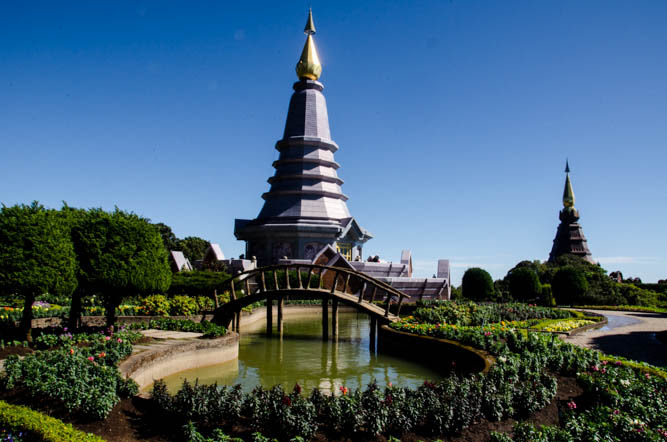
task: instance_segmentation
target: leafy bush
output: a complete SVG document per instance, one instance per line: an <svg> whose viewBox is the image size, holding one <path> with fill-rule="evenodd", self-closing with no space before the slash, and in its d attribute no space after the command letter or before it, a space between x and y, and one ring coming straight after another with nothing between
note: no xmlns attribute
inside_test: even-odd
<svg viewBox="0 0 667 442"><path fill-rule="evenodd" d="M26 431L34 438L29 440L37 440L45 442L104 442L104 439L89 433L85 433L74 429L71 425L23 406L12 405L0 400L0 427L8 429L15 432Z"/></svg>
<svg viewBox="0 0 667 442"><path fill-rule="evenodd" d="M213 300L209 297L205 296L197 296L196 301L198 308L200 312L207 311L211 311L215 308L215 304Z"/></svg>
<svg viewBox="0 0 667 442"><path fill-rule="evenodd" d="M219 326L211 322L204 320L200 322L195 322L191 320L186 320L163 318L151 320L149 322L137 323L130 325L130 328L135 329L152 329L189 332L203 333L205 338L210 338L222 336L227 333L227 329L223 326Z"/></svg>
<svg viewBox="0 0 667 442"><path fill-rule="evenodd" d="M572 266L566 266L559 269L554 275L552 283L552 289L556 302L560 305L571 305L577 302L577 300L581 299L588 289L588 283L583 273L578 269Z"/></svg>
<svg viewBox="0 0 667 442"><path fill-rule="evenodd" d="M165 296L161 295L152 295L143 299L141 304L146 315L155 316L168 316L170 309L170 304L168 300Z"/></svg>
<svg viewBox="0 0 667 442"><path fill-rule="evenodd" d="M26 388L31 395L37 397L46 397L52 400L61 402L68 411L75 411L87 416L99 419L105 418L120 398L134 394L138 391L136 383L130 379L125 380L115 366L118 362L131 354L132 350L131 344L119 337L101 336L99 341L82 348L74 347L33 353L22 359L15 355L9 356L4 363L5 374L0 378L0 386L7 390L20 386Z"/></svg>
<svg viewBox="0 0 667 442"><path fill-rule="evenodd" d="M449 324L471 326L478 326L505 321L523 321L533 319L564 319L574 316L570 311L541 307L520 303L492 304L485 304L446 302L433 302L430 307L418 308L414 314L417 322Z"/></svg>
<svg viewBox="0 0 667 442"><path fill-rule="evenodd" d="M474 267L467 270L464 274L462 280L462 293L465 298L475 301L489 301L493 299L495 291L493 281L489 273L483 269Z"/></svg>
<svg viewBox="0 0 667 442"><path fill-rule="evenodd" d="M511 296L516 300L523 301L536 300L539 298L541 291L541 285L537 273L533 270L527 267L522 267L512 271L508 276L509 280L509 288Z"/></svg>
<svg viewBox="0 0 667 442"><path fill-rule="evenodd" d="M230 275L224 272L202 271L191 271L189 272L182 272L174 274L171 285L169 289L169 294L180 295L201 296L212 296L215 289L220 293L229 288L224 283L229 279Z"/></svg>
<svg viewBox="0 0 667 442"><path fill-rule="evenodd" d="M176 295L169 301L170 305L169 310L171 315L177 316L181 315L188 316L196 314L200 311L196 300L188 296Z"/></svg>

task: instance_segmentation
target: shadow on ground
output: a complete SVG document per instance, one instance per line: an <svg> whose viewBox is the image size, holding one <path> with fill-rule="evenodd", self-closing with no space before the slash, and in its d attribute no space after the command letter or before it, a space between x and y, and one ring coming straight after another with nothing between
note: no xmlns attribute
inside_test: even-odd
<svg viewBox="0 0 667 442"><path fill-rule="evenodd" d="M667 346L658 340L654 332L638 331L625 334L612 334L596 337L591 340L591 346L596 349L608 354L622 356L626 358L646 362L653 365L667 367Z"/></svg>

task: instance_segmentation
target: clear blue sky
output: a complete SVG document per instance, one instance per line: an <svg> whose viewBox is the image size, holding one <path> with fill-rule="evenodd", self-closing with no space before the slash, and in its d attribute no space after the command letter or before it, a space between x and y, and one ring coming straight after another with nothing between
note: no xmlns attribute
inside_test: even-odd
<svg viewBox="0 0 667 442"><path fill-rule="evenodd" d="M10 205L38 200L49 207L118 207L170 225L178 237L199 236L220 244L227 256L239 256L244 246L233 237L233 218L254 218L259 212L277 154L273 145L282 135L295 67L304 42L303 30L308 6L313 7L333 140L341 146L336 156L352 215L376 237L366 244L365 253L397 261L403 248L411 248L418 276L434 274L437 258L450 258L456 285L468 266L482 266L498 279L520 259L547 259L556 230L564 180L565 157L569 158L581 222L594 257L606 268L652 282L667 277L667 2L662 0L452 1L392 2L325 1L183 2L81 2L3 2L0 6L0 202Z"/></svg>

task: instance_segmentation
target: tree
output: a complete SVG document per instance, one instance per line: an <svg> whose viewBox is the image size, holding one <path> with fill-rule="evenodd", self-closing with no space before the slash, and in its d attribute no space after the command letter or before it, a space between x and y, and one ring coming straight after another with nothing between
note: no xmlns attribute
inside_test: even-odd
<svg viewBox="0 0 667 442"><path fill-rule="evenodd" d="M174 250L179 250L178 245L179 240L173 232L170 226L163 223L152 224L158 229L165 248L168 252Z"/></svg>
<svg viewBox="0 0 667 442"><path fill-rule="evenodd" d="M46 209L35 201L30 205L17 205L10 207L2 206L0 213L0 291L7 294L17 294L25 300L21 326L27 340L31 341L32 306L37 296L47 293L69 296L78 284L75 276L76 262L67 227L56 211Z"/></svg>
<svg viewBox="0 0 667 442"><path fill-rule="evenodd" d="M462 293L465 298L475 301L488 301L493 299L494 293L494 283L489 273L483 269L475 267L474 268L470 268L464 273L462 281Z"/></svg>
<svg viewBox="0 0 667 442"><path fill-rule="evenodd" d="M516 300L526 302L524 301L535 300L540 296L541 286L537 273L528 266L525 266L514 269L508 274L509 286L509 290L512 297Z"/></svg>
<svg viewBox="0 0 667 442"><path fill-rule="evenodd" d="M80 324L80 320L82 313L82 300L86 293L86 285L78 282L75 290L73 291L70 302L70 309L68 321L69 327L73 330L78 328ZM61 218L67 227L67 234L72 240L72 229L85 218L87 211L83 209L71 208L65 202L59 214ZM76 267L76 277L77 281L82 281L81 270L77 258Z"/></svg>
<svg viewBox="0 0 667 442"><path fill-rule="evenodd" d="M210 244L209 242L201 238L197 237L187 237L181 240L178 240L178 249L175 250L181 250L186 258L193 264L197 260L203 259L205 253Z"/></svg>
<svg viewBox="0 0 667 442"><path fill-rule="evenodd" d="M552 292L558 305L572 305L585 294L588 289L588 283L583 271L573 266L568 265L559 269L555 274L552 281Z"/></svg>
<svg viewBox="0 0 667 442"><path fill-rule="evenodd" d="M157 228L146 220L134 214L124 212L117 209L110 214L100 209L92 209L87 212L85 217L72 228L72 237L76 254L80 265L79 281L88 293L100 293L104 301L107 325L112 326L115 321L115 310L125 296L147 294L166 291L171 281L171 273L167 259L167 253Z"/></svg>

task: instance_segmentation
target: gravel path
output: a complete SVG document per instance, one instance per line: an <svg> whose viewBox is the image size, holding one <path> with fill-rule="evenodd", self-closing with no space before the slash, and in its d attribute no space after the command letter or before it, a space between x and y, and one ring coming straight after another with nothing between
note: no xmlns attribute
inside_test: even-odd
<svg viewBox="0 0 667 442"><path fill-rule="evenodd" d="M614 311L585 309L584 310L604 315L608 318L608 324L600 328L569 336L565 340L574 344L598 350L611 355L617 355L632 359L649 363L654 365L667 367L667 346L659 341L655 336L656 332L667 330L667 314L662 314L624 311Z"/></svg>

